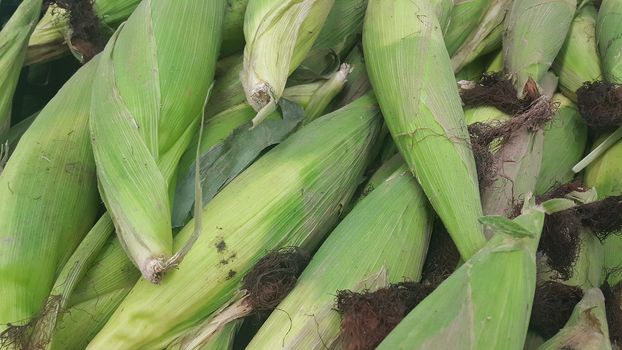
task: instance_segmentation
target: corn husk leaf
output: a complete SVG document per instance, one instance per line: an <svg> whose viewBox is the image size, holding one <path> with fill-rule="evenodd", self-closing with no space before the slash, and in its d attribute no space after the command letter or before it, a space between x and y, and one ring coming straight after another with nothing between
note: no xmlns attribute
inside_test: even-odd
<svg viewBox="0 0 622 350"><path fill-rule="evenodd" d="M445 19L436 15L437 8L424 1L408 2L369 0L364 27L363 40L367 69L389 130L400 152L420 183L435 210L443 222L463 257L467 259L484 245L485 239L478 219L481 215L481 206L476 169L464 116L449 58L442 39L441 25Z"/></svg>
<svg viewBox="0 0 622 350"><path fill-rule="evenodd" d="M535 286L536 274L535 255L545 214L538 207L529 207L518 217L512 221L501 217L495 217L485 220L490 224L494 224L496 234L488 242L485 247L468 260L412 311L401 322L378 347L378 349L438 349L451 348L459 344L461 349L522 349L527 331Z"/></svg>
<svg viewBox="0 0 622 350"><path fill-rule="evenodd" d="M42 0L25 0L20 5L0 32L0 84L2 87L2 92L0 95L0 139L4 138L4 134L8 131L11 123L11 119L12 101L18 81L25 56L27 44L30 36L33 31L41 10Z"/></svg>
<svg viewBox="0 0 622 350"><path fill-rule="evenodd" d="M544 77L562 46L564 42L574 16L576 5L576 0L525 0L512 2L505 22L505 33L503 40L505 71L513 76L515 87L519 97L523 97L525 85L530 77L536 83L541 84Z"/></svg>
<svg viewBox="0 0 622 350"><path fill-rule="evenodd" d="M98 202L94 164L88 133L88 116L90 101L90 89L93 73L98 64L94 61L82 69L68 82L42 111L20 141L0 177L0 247L0 330L4 329L7 323L23 323L39 313L53 285L56 273L64 264L71 253L93 224L96 218Z"/></svg>
<svg viewBox="0 0 622 350"><path fill-rule="evenodd" d="M622 84L622 64L620 60L620 56L622 52L622 29L619 24L622 20L622 11L620 11L622 4L621 0L603 0L599 8L596 26L596 39L598 44L604 77L609 83Z"/></svg>
<svg viewBox="0 0 622 350"><path fill-rule="evenodd" d="M567 36L565 41L553 63L552 68L559 77L559 87L563 94L571 100L576 102L576 90L582 86L584 82L602 79L602 75L596 40L596 22L597 12L595 8L592 4L588 4L578 10L572 22Z"/></svg>
<svg viewBox="0 0 622 350"><path fill-rule="evenodd" d="M286 246L298 246L306 252L319 243L325 233L332 227L340 212L350 199L358 183L379 127L378 111L373 98L364 97L343 108L308 125L266 154L235 179L206 206L203 212L203 229L193 248L179 267L167 275L162 285L156 286L141 279L96 338L89 344L89 349L96 349L101 345L126 348L164 347L187 328L214 312L233 297L240 279L267 251ZM176 238L176 247L182 246L195 229L191 221ZM201 271L203 278L197 279L195 271ZM227 264L220 263L227 258Z"/></svg>
<svg viewBox="0 0 622 350"><path fill-rule="evenodd" d="M167 2L143 1L124 25L112 37L101 56L93 90L93 102L91 107L90 130L100 189L104 202L115 224L116 232L126 251L145 278L156 284L168 268L177 263L180 257L173 255L169 186L178 162L193 136L201 117L208 90L212 81L221 35L224 0L206 2L197 0L181 6ZM197 52L204 56L205 61L196 60ZM168 28L172 25L176 26L174 31ZM192 39L179 40L180 36Z"/></svg>
<svg viewBox="0 0 622 350"><path fill-rule="evenodd" d="M270 112L274 110L284 91L287 78L304 59L310 50L322 27L333 5L334 0L307 0L299 1L289 0L285 1L275 0L253 0L248 4L244 26L244 31L247 44L245 48L243 69L240 77L244 88L247 101L256 111L260 112L253 122L255 126L264 119Z"/></svg>
<svg viewBox="0 0 622 350"><path fill-rule="evenodd" d="M432 213L421 189L406 167L402 166L357 204L354 208L328 237L299 278L296 286L269 317L246 349L282 348L287 349L322 349L334 343L340 334L340 315L333 308L336 290L361 291L372 286L365 282L382 269L386 269L388 280L384 283L396 283L402 280L416 281L420 279L432 227ZM343 271L349 271L344 276Z"/></svg>
<svg viewBox="0 0 622 350"><path fill-rule="evenodd" d="M539 347L538 350L551 350L571 348L575 349L594 350L609 350L612 348L609 339L609 334L606 315L604 297L600 289L596 288L585 289L583 299L577 304L570 318L564 327L554 336Z"/></svg>

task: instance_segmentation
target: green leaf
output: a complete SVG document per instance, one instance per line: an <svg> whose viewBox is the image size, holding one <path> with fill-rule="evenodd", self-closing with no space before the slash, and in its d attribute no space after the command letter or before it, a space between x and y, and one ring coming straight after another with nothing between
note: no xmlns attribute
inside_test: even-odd
<svg viewBox="0 0 622 350"><path fill-rule="evenodd" d="M298 127L305 117L304 110L298 104L282 98L279 103L283 118L268 119L251 129L251 123L247 123L235 129L226 139L212 147L200 157L200 173L203 192L203 207L207 204L219 191L252 163L265 149L282 141ZM195 161L180 179L176 187L173 211L173 227L182 227L190 217L194 201Z"/></svg>
<svg viewBox="0 0 622 350"><path fill-rule="evenodd" d="M490 227L497 233L502 233L510 235L516 237L533 237L534 233L526 229L521 225L505 217L501 216L485 216L478 219L482 224Z"/></svg>

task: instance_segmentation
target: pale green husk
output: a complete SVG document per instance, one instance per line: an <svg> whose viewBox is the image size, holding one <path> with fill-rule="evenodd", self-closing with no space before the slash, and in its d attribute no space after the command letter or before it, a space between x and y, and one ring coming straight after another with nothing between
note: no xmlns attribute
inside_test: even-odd
<svg viewBox="0 0 622 350"><path fill-rule="evenodd" d="M458 344L461 349L522 349L527 331L536 281L536 271L535 256L544 218L544 213L541 208L532 206L523 211L522 215L511 221L502 217L487 217L485 222L493 226L495 234L484 247L468 260L435 290L408 314L378 347L379 350L390 349L444 349L453 348Z"/></svg>
<svg viewBox="0 0 622 350"><path fill-rule="evenodd" d="M386 123L400 152L420 183L435 210L451 235L463 258L467 259L484 245L485 239L478 219L482 214L475 164L460 99L450 61L442 36L441 23L446 19L437 17L436 8L424 1L371 0L368 5L364 27L363 41L367 70Z"/></svg>
<svg viewBox="0 0 622 350"><path fill-rule="evenodd" d="M608 350L613 349L610 342L605 307L605 299L600 289L596 288L585 289L583 299L576 305L570 318L563 328L554 336L543 344L537 349L541 350L575 349L588 350Z"/></svg>
<svg viewBox="0 0 622 350"><path fill-rule="evenodd" d="M88 132L88 118L92 77L97 65L97 61L93 61L78 72L45 107L22 138L0 176L0 242L0 330L4 329L7 323L19 324L24 323L39 313L53 285L57 272L94 223L97 213L98 199L94 164Z"/></svg>
<svg viewBox="0 0 622 350"><path fill-rule="evenodd" d="M13 14L9 20L4 26L0 32L0 85L2 88L0 95L0 139L4 139L4 134L8 131L11 121L12 100L18 81L25 56L28 41L38 19L39 13L41 10L42 0L24 0Z"/></svg>
<svg viewBox="0 0 622 350"><path fill-rule="evenodd" d="M127 253L146 279L156 283L170 266L178 261L173 256L169 186L180 158L190 142L202 116L204 103L213 78L220 43L225 0L207 1L199 0L186 1L183 6L172 2L145 0L139 5L124 25L112 37L101 56L93 87L90 123L91 138L97 169L98 183L103 200L115 224L117 234Z"/></svg>
<svg viewBox="0 0 622 350"><path fill-rule="evenodd" d="M361 291L367 288L372 289L374 276L385 274L377 288L385 287L387 283L396 283L403 280L416 281L420 279L432 227L432 214L424 194L406 166L402 166L357 204L354 208L330 235L313 257L310 263L299 278L296 286L272 313L246 349L321 349L333 346L340 333L340 315L334 308L334 294L339 290Z"/></svg>
<svg viewBox="0 0 622 350"><path fill-rule="evenodd" d="M266 251L285 246L300 246L305 250L313 249L335 222L342 208L346 205L359 181L371 146L379 129L378 109L373 98L364 97L347 106L308 125L263 156L222 190L204 209L202 219L205 224L198 239L178 269L171 271L164 279L162 285L156 286L144 280L139 281L103 329L91 343L88 349L98 349L102 347L151 349L165 346L185 330L217 310L234 296L240 279ZM195 228L192 220L176 237L176 247L183 245ZM224 259L229 259L227 264L220 263Z"/></svg>
<svg viewBox="0 0 622 350"><path fill-rule="evenodd" d="M582 86L584 82L602 79L602 75L596 39L596 22L597 12L594 6L588 3L577 11L577 13L572 22L568 34L564 43L553 63L552 68L559 77L559 87L563 94L572 100L576 102L576 90Z"/></svg>
<svg viewBox="0 0 622 350"><path fill-rule="evenodd" d="M259 123L270 112L275 108L283 93L287 78L306 57L319 33L333 5L334 0L254 0L249 2L246 13L244 25L245 38L247 43L245 47L243 69L240 77L243 85L248 103L257 111L263 111L254 119L254 124Z"/></svg>
<svg viewBox="0 0 622 350"><path fill-rule="evenodd" d="M553 62L564 42L575 12L576 0L523 0L512 2L505 21L505 31L503 39L504 60L506 73L511 74L514 79L514 85L520 98L524 95L524 87L530 77L539 84Z"/></svg>
<svg viewBox="0 0 622 350"><path fill-rule="evenodd" d="M603 0L599 9L596 27L596 38L598 45L605 80L611 83L622 84L622 28L620 24L622 21L621 0Z"/></svg>

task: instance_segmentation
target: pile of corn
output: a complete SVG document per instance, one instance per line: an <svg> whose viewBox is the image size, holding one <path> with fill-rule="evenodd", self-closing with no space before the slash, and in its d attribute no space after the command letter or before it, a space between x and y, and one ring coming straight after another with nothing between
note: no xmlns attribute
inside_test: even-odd
<svg viewBox="0 0 622 350"><path fill-rule="evenodd" d="M349 349L621 349L622 341L622 0L21 0L0 4L0 350L128 349Z"/></svg>

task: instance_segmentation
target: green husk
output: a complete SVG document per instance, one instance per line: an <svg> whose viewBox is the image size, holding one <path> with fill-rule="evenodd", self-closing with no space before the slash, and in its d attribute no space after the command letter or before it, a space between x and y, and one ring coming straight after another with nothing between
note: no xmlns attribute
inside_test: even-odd
<svg viewBox="0 0 622 350"><path fill-rule="evenodd" d="M244 320L242 319L236 319L226 324L208 339L204 339L196 338L195 334L193 333L188 334L181 342L174 342L165 349L170 350L229 350L233 349L234 341L236 335Z"/></svg>
<svg viewBox="0 0 622 350"><path fill-rule="evenodd" d="M592 350L608 350L612 349L610 341L605 308L605 299L600 289L596 288L585 289L583 299L577 304L570 318L564 327L554 336L543 344L537 349L541 350L573 349Z"/></svg>
<svg viewBox="0 0 622 350"><path fill-rule="evenodd" d="M355 45L344 61L351 67L351 71L344 85L342 92L334 99L332 105L326 110L333 111L346 105L369 92L371 89L370 83L368 78L361 48Z"/></svg>
<svg viewBox="0 0 622 350"><path fill-rule="evenodd" d="M163 347L190 327L214 312L233 298L240 279L267 251L286 246L298 246L305 251L311 250L335 222L341 210L348 202L358 183L379 127L377 106L372 98L365 97L306 126L262 157L227 186L204 208L202 221L206 223L193 248L179 267L167 275L162 285L156 286L143 280L139 281L106 325L89 346L89 350L102 347L139 348L143 349ZM195 228L192 220L176 238L176 247L183 245ZM228 259L226 266L221 263L222 259ZM203 277L197 278L197 270Z"/></svg>
<svg viewBox="0 0 622 350"><path fill-rule="evenodd" d="M37 318L30 336L29 345L29 349L50 349L50 344L60 316L66 309L70 298L75 288L95 259L105 244L108 239L114 232L114 227L107 213L96 223L73 253L59 274L54 285L41 314Z"/></svg>
<svg viewBox="0 0 622 350"><path fill-rule="evenodd" d="M359 199L359 201L364 198L375 189L387 180L399 167L403 166L404 162L400 154L395 154L383 163L373 174L366 183Z"/></svg>
<svg viewBox="0 0 622 350"><path fill-rule="evenodd" d="M480 58L470 63L458 71L455 76L456 81L466 80L467 81L471 81L478 80L485 71L486 69L486 57L480 57Z"/></svg>
<svg viewBox="0 0 622 350"><path fill-rule="evenodd" d="M565 41L553 63L552 68L559 77L559 85L560 89L564 95L576 103L576 90L582 86L585 81L595 81L602 78L596 38L596 22L597 12L594 6L589 3L579 9L571 24L568 34Z"/></svg>
<svg viewBox="0 0 622 350"><path fill-rule="evenodd" d="M125 250L147 280L157 284L165 271L179 262L184 257L173 253L169 189L177 163L188 146L200 121L208 90L212 82L220 43L225 0L211 1L192 0L182 6L169 2L143 1L111 39L101 56L93 88L90 123L91 139L96 162L100 193L115 224L116 232Z"/></svg>
<svg viewBox="0 0 622 350"><path fill-rule="evenodd" d="M525 93L524 88L529 78L540 85L544 77L561 48L564 42L574 15L576 6L576 0L524 0L512 2L505 23L505 33L503 40L505 71L513 76L518 97L523 97Z"/></svg>
<svg viewBox="0 0 622 350"><path fill-rule="evenodd" d="M493 227L495 234L482 249L467 261L406 316L381 344L377 349L439 349L452 348L458 343L462 349L522 349L528 326L536 278L535 256L545 214L541 208L531 205L524 209L522 215L511 221L502 217L486 217L484 222Z"/></svg>
<svg viewBox="0 0 622 350"><path fill-rule="evenodd" d="M485 1L479 0L477 1L457 1L454 6L451 14L450 25L444 37L449 53L452 58L452 64L454 71L458 71L479 57L495 50L500 47L503 29L502 23L505 17L505 14L510 4L510 0L501 0ZM467 20L463 20L466 16Z"/></svg>
<svg viewBox="0 0 622 350"><path fill-rule="evenodd" d="M243 69L240 77L243 85L248 103L259 113L252 124L256 125L275 109L284 91L287 78L306 57L319 33L333 5L334 0L289 0L285 1L277 0L255 0L248 4L244 25L244 31L247 44L245 48Z"/></svg>
<svg viewBox="0 0 622 350"><path fill-rule="evenodd" d="M11 124L11 119L12 101L18 81L25 56L27 44L30 36L33 31L41 10L42 0L24 0L20 5L0 32L0 84L2 87L2 92L0 95L0 139L3 139Z"/></svg>
<svg viewBox="0 0 622 350"><path fill-rule="evenodd" d="M93 224L96 218L98 203L95 170L88 133L88 120L90 100L90 87L97 64L95 60L82 69L67 83L44 109L23 136L0 177L0 220L2 227L0 234L0 287L0 331L6 328L7 323L18 324L26 323L40 312L53 285L57 272Z"/></svg>
<svg viewBox="0 0 622 350"><path fill-rule="evenodd" d="M3 138L0 138L0 144L4 144L8 146L9 154L12 153L21 138L26 132L30 126L34 121L39 112L38 112L12 126L5 134Z"/></svg>
<svg viewBox="0 0 622 350"><path fill-rule="evenodd" d="M424 194L406 166L402 166L357 204L354 208L329 236L299 278L296 286L272 313L246 349L270 349L277 348L300 349L319 349L333 346L339 335L340 316L334 308L334 294L339 290L361 291L367 288L374 289L404 280L416 281L420 279L432 227L432 214Z"/></svg>
<svg viewBox="0 0 622 350"><path fill-rule="evenodd" d="M52 3L43 17L36 26L29 43L26 59L26 65L47 62L61 57L70 53L72 30L69 23L69 12ZM223 21L222 45L219 54L224 57L241 51L244 46L243 24L245 11L248 0L228 0ZM117 27L129 17L139 4L141 0L93 0L92 5L96 16L101 20L100 24L103 32L110 32ZM79 56L80 52L74 52Z"/></svg>
<svg viewBox="0 0 622 350"><path fill-rule="evenodd" d="M620 58L622 51L622 28L620 24L622 20L622 12L620 9L622 5L622 1L618 0L603 0L599 8L596 26L596 38L598 45L605 80L611 83L618 84L622 84L622 64Z"/></svg>
<svg viewBox="0 0 622 350"><path fill-rule="evenodd" d="M501 72L503 69L504 64L503 61L503 54L502 50L499 50L489 64L486 70L488 72Z"/></svg>
<svg viewBox="0 0 622 350"><path fill-rule="evenodd" d="M476 169L463 112L448 54L443 42L440 25L446 18L436 16L436 8L424 1L384 1L374 0L369 2L364 27L363 40L367 69L387 125L400 152L420 183L428 198L456 244L463 258L467 259L484 245L485 239L478 218L482 215Z"/></svg>
<svg viewBox="0 0 622 350"><path fill-rule="evenodd" d="M557 185L567 183L573 180L575 175L571 168L582 158L586 147L588 132L587 128L576 107L572 102L561 94L556 94L552 99L560 104L554 118L544 126L544 139L542 153L542 160L538 177L535 189L535 193L539 195L543 194Z"/></svg>

